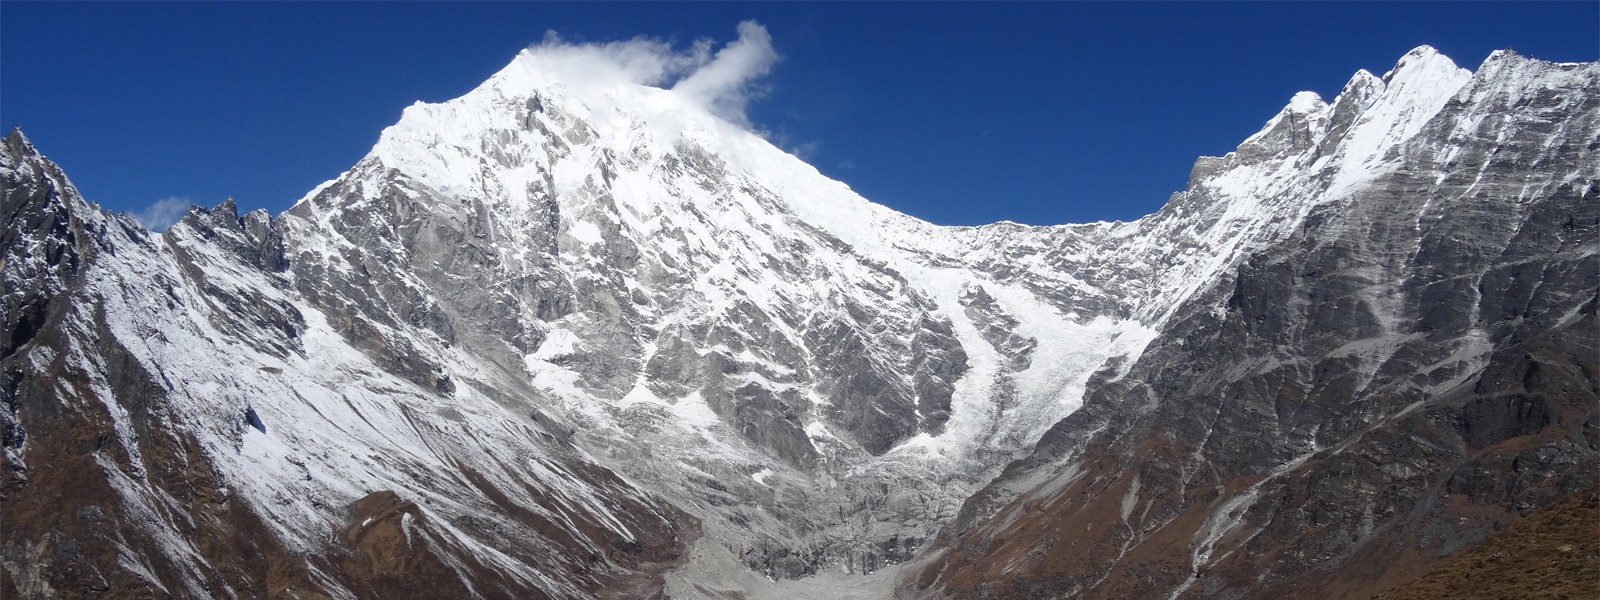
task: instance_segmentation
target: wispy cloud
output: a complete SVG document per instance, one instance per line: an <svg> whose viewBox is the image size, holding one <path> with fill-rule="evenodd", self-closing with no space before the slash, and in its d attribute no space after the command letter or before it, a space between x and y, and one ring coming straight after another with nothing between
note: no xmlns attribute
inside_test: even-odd
<svg viewBox="0 0 1600 600"><path fill-rule="evenodd" d="M159 232L163 231L179 220L187 211L192 204L189 199L174 196L157 201L133 214L136 219L147 228L153 231Z"/></svg>
<svg viewBox="0 0 1600 600"><path fill-rule="evenodd" d="M691 73L674 85L673 90L687 95L704 104L716 114L745 123L744 111L750 99L762 93L761 89L753 86L754 82L769 73L778 56L772 45L772 40L768 31L753 19L738 24L739 38L719 51L712 60Z"/></svg>
<svg viewBox="0 0 1600 600"><path fill-rule="evenodd" d="M775 131L757 131L758 134L787 153L800 159L809 162L817 158L823 146L820 141L807 139L796 135L788 128L780 125Z"/></svg>
<svg viewBox="0 0 1600 600"><path fill-rule="evenodd" d="M529 48L528 53L544 67L561 72L563 82L577 84L629 82L673 89L724 119L745 126L750 126L744 111L750 100L760 96L763 91L759 81L779 58L767 29L752 19L738 24L739 38L712 54L715 43L708 39L697 40L687 49L675 49L672 44L657 38L639 37L628 40L598 43L577 43L564 40L554 31L547 32L543 41Z"/></svg>
<svg viewBox="0 0 1600 600"><path fill-rule="evenodd" d="M792 143L786 142L779 142L779 146L788 153L796 157L809 162L815 158L821 147L821 143L814 141Z"/></svg>

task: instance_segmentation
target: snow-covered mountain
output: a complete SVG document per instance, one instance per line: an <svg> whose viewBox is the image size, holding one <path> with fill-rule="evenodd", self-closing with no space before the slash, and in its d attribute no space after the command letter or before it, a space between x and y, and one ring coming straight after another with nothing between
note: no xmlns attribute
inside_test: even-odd
<svg viewBox="0 0 1600 600"><path fill-rule="evenodd" d="M92 205L17 131L0 148L4 219L4 522L2 588L30 597L125 596L230 597L866 597L1145 591L1226 596L1252 584L1196 585L1204 570L1228 557L1247 568L1259 554L1231 554L1269 485L1313 471L1385 424L1458 402L1523 338L1566 333L1547 351L1588 383L1542 405L1543 424L1498 420L1518 437L1566 432L1594 419L1593 347L1596 233L1597 65L1559 65L1497 52L1474 74L1421 47L1381 78L1361 71L1331 103L1302 92L1233 153L1197 161L1188 187L1159 212L1129 224L939 227L873 204L680 91L574 73L561 56L529 49L475 90L451 102L410 106L363 160L280 215L197 208L161 235ZM1063 567L1054 548L1077 534L1039 526L1030 515L1087 519L1115 501L1130 532ZM1144 541L1186 535L1177 579L1150 578L1126 557ZM1549 474L1567 492L1593 480L1597 444L1567 445ZM1343 553L1406 516L1384 512ZM1405 471L1434 476L1465 466L1409 463ZM1515 323L1485 323L1490 305L1520 314ZM1189 414L1214 394L1239 408ZM1535 508L1560 495L1515 496ZM1337 551L1304 564L1343 565ZM1207 441L1227 437L1226 460Z"/></svg>

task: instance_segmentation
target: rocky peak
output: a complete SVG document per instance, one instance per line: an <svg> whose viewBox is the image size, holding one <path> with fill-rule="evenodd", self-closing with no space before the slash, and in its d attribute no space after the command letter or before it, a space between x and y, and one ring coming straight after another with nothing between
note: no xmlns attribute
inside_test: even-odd
<svg viewBox="0 0 1600 600"><path fill-rule="evenodd" d="M37 155L37 150L23 132L20 126L15 126L0 142L4 144L0 148L0 160L5 160L7 164L13 163L21 156Z"/></svg>
<svg viewBox="0 0 1600 600"><path fill-rule="evenodd" d="M5 319L0 325L0 352L7 356L17 352L37 335L60 308L55 302L56 297L70 289L89 258L94 252L104 220L98 212L84 201L59 167L41 155L18 126L0 140L0 188L3 192L4 229L0 231L0 269L7 284L0 313Z"/></svg>
<svg viewBox="0 0 1600 600"><path fill-rule="evenodd" d="M0 168L7 176L19 181L43 179L40 183L48 187L47 193L27 196L30 200L51 203L51 210L77 212L87 207L58 166L43 156L23 132L19 126L0 139Z"/></svg>
<svg viewBox="0 0 1600 600"><path fill-rule="evenodd" d="M266 211L261 209L239 216L235 200L231 196L210 209L192 206L174 227L170 228L162 235L173 240L198 237L255 267L272 272L281 272L287 269L287 262L282 245L282 236Z"/></svg>
<svg viewBox="0 0 1600 600"><path fill-rule="evenodd" d="M1252 136L1239 146L1236 152L1243 160L1263 160L1269 157L1280 157L1287 154L1310 155L1326 132L1328 105L1315 92L1303 91L1294 95L1286 106L1265 125L1262 130Z"/></svg>

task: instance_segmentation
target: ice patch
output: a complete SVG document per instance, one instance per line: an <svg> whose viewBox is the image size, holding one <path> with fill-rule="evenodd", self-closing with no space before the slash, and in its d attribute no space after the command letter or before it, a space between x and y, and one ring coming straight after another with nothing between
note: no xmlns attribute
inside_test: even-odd
<svg viewBox="0 0 1600 600"><path fill-rule="evenodd" d="M569 234L574 238L587 245L598 245L604 243L604 239L599 227L587 220L575 222L569 230Z"/></svg>
<svg viewBox="0 0 1600 600"><path fill-rule="evenodd" d="M533 354L528 355L528 359L536 361L550 361L573 354L581 343L580 338L570 330L559 328L550 331L544 341Z"/></svg>
<svg viewBox="0 0 1600 600"><path fill-rule="evenodd" d="M769 477L774 473L772 469L768 468L763 468L763 469L750 475L751 479L762 485L767 485L766 480Z"/></svg>

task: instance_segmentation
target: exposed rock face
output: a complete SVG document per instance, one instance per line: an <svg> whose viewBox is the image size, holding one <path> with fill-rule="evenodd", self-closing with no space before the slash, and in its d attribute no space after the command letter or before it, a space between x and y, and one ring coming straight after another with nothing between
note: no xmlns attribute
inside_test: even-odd
<svg viewBox="0 0 1600 600"><path fill-rule="evenodd" d="M968 503L916 574L913 586L956 597L1279 597L1364 597L1415 576L1518 517L1600 480L1600 439L1597 435L1597 243L1600 239L1600 99L1594 96L1600 73L1595 65L1552 65L1501 52L1441 98L1436 112L1413 124L1415 131L1350 183L1348 163L1398 89L1454 76L1441 57L1424 52L1411 54L1381 83L1358 76L1334 104L1307 116L1305 128L1272 127L1242 147L1235 160L1271 153L1299 154L1323 185L1306 190L1313 210L1292 236L1253 255L1184 304L1126 373L1108 370L1091 383L1083 409L1057 424L1031 453Z"/></svg>
<svg viewBox="0 0 1600 600"><path fill-rule="evenodd" d="M161 235L90 205L18 132L6 138L0 159L5 287L0 324L5 478L0 590L25 596L594 597L817 595L862 581L915 596L1167 594L1225 597L1279 592L1292 577L1323 587L1356 573L1384 585L1595 479L1596 243L1596 68L1496 54L1474 75L1421 48L1382 80L1361 72L1331 104L1303 93L1232 154L1198 160L1189 186L1158 213L1131 223L940 228L873 205L770 144L659 88L561 81L548 59L530 51L466 97L408 109L365 159L279 216L198 207Z"/></svg>

